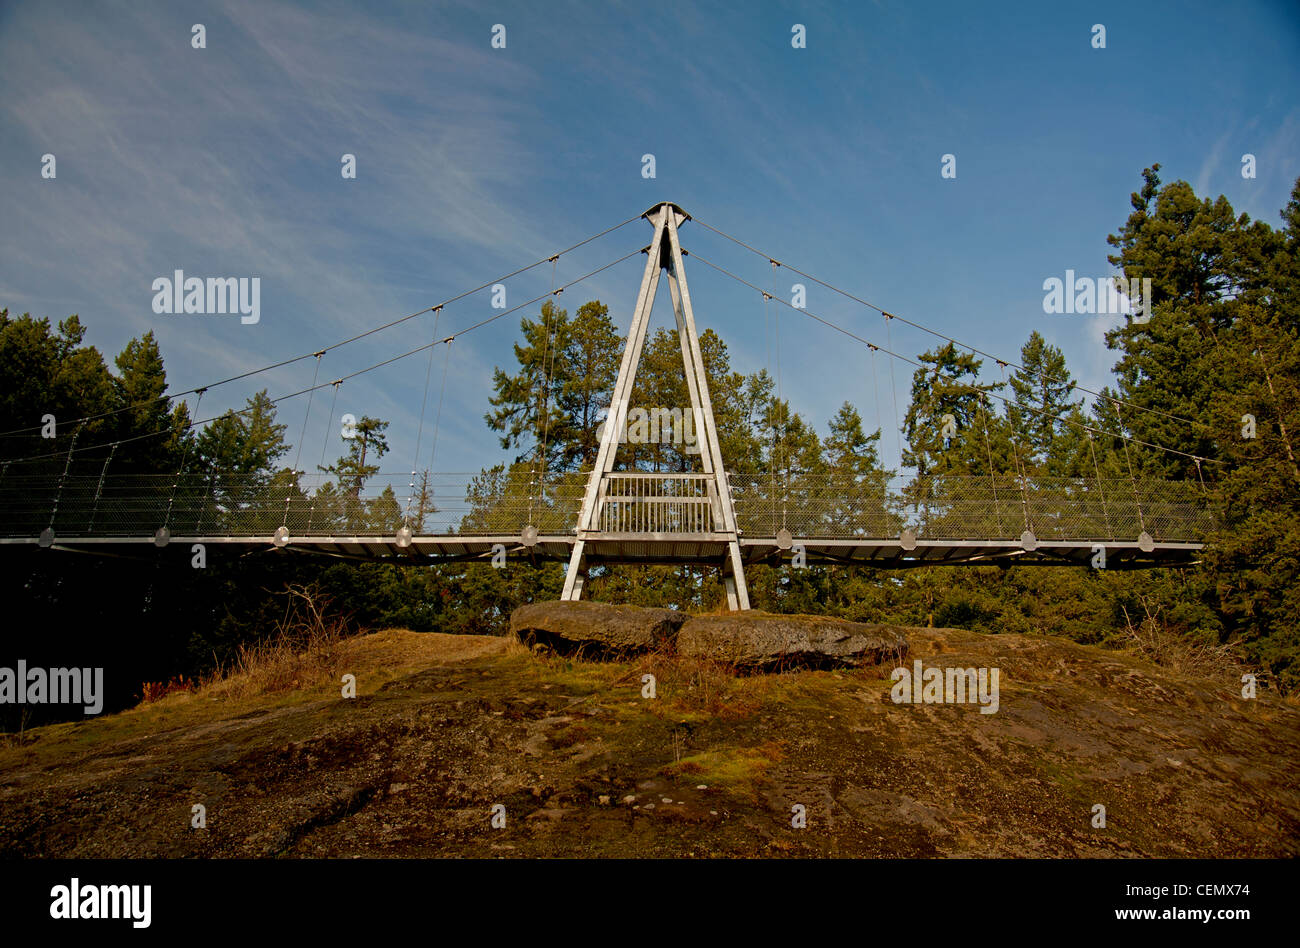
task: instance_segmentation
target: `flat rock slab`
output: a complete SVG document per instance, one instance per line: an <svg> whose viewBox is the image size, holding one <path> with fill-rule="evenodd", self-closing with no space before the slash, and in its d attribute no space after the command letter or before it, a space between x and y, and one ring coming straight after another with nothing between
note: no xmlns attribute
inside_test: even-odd
<svg viewBox="0 0 1300 948"><path fill-rule="evenodd" d="M511 633L527 644L543 644L565 654L580 652L589 655L621 655L649 650L674 637L687 618L685 614L669 609L614 605L583 601L553 601L520 606L511 615Z"/></svg>
<svg viewBox="0 0 1300 948"><path fill-rule="evenodd" d="M750 611L728 615L692 617L683 625L677 637L677 650L680 655L703 657L726 662L740 668L763 670L784 667L812 667L817 668L877 664L900 659L909 652L906 627L860 623L836 618L804 615L782 615Z"/></svg>

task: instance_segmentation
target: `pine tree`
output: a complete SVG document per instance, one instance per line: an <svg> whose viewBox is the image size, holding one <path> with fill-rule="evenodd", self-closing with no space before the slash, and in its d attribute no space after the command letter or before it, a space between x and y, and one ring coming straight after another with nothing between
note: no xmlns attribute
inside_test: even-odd
<svg viewBox="0 0 1300 948"><path fill-rule="evenodd" d="M565 384L570 368L563 354L569 345L570 327L567 312L558 308L549 299L542 304L540 315L536 319L524 317L520 323L525 343L515 345L514 351L519 370L517 374L509 375L499 368L494 370L493 379L494 394L489 400L494 409L485 415L489 428L502 434L499 441L504 449L521 449L516 461L530 459L550 469L556 466L565 453L563 432L557 440L551 440L549 434L553 429L562 431L565 423ZM544 441L547 457L540 458Z"/></svg>
<svg viewBox="0 0 1300 948"><path fill-rule="evenodd" d="M435 504L433 487L431 483L431 472L426 469L417 475L411 488L412 492L408 502L409 514L409 527L416 536L428 533L428 517L440 510Z"/></svg>
<svg viewBox="0 0 1300 948"><path fill-rule="evenodd" d="M878 430L869 436L864 433L860 413L846 400L829 422L829 433L823 444L825 462L831 470L851 475L855 483L862 483L879 470L877 447L881 434Z"/></svg>
<svg viewBox="0 0 1300 948"><path fill-rule="evenodd" d="M116 439L124 443L114 458L114 468L119 472L173 473L179 468L183 444L176 418L172 416L167 399L162 397L168 385L163 360L154 335L151 330L139 339L132 339L114 361L120 373L112 380L118 409Z"/></svg>
<svg viewBox="0 0 1300 948"><path fill-rule="evenodd" d="M888 536L895 535L901 527L887 491L891 473L880 466L877 451L881 433L878 429L869 436L864 433L860 414L847 400L830 420L828 437L822 443L822 456L826 471L826 495L831 507L828 513L828 522L843 527L850 527L873 535Z"/></svg>
<svg viewBox="0 0 1300 948"><path fill-rule="evenodd" d="M255 509L260 511L269 526L278 511L283 517L286 496L296 489L296 477L280 481L274 500L271 488L279 459L290 450L283 437L288 426L276 422L276 408L264 389L249 398L243 410L227 412L215 419L196 435L185 462L189 476L185 479L186 509L199 512L201 521L215 527L217 511L225 511L225 517L242 516L239 512Z"/></svg>
<svg viewBox="0 0 1300 948"><path fill-rule="evenodd" d="M318 466L321 471L334 475L342 489L346 491L345 517L350 529L358 529L366 524L367 517L361 495L365 481L379 471L378 461L389 449L384 433L389 423L364 415L355 425L354 435L351 440L348 453L329 466Z"/></svg>
<svg viewBox="0 0 1300 948"><path fill-rule="evenodd" d="M1021 349L1021 367L1011 374L1009 383L1012 395L1006 414L1020 450L1021 462L1029 473L1056 476L1077 476L1081 441L1085 436L1080 427L1082 398L1071 398L1075 384L1067 368L1065 356L1059 348L1048 343L1036 330Z"/></svg>
<svg viewBox="0 0 1300 948"><path fill-rule="evenodd" d="M1130 197L1133 210L1123 228L1106 239L1120 252L1108 258L1130 282L1151 279L1150 321L1133 320L1107 333L1107 346L1121 352L1115 367L1119 397L1129 404L1113 406L1113 417L1133 439L1203 457L1216 456L1216 439L1212 418L1215 401L1225 389L1225 370L1233 360L1233 329L1237 311L1256 274L1254 262L1271 252L1262 245L1270 240L1269 229L1251 226L1247 215L1236 217L1226 198L1200 199L1183 180L1161 187L1157 164L1143 171L1144 187ZM1163 478L1180 479L1195 476L1190 458L1130 443L1129 450L1135 469Z"/></svg>
<svg viewBox="0 0 1300 948"><path fill-rule="evenodd" d="M403 510L391 485L385 485L380 494L366 504L366 525L369 529L382 533L392 534L403 525Z"/></svg>
<svg viewBox="0 0 1300 948"><path fill-rule="evenodd" d="M244 409L237 411L228 411L208 424L197 437L193 451L195 459L191 466L223 484L241 482L258 489L265 486L274 473L276 464L290 449L284 438L287 426L276 422L277 409L264 388L249 398Z"/></svg>
<svg viewBox="0 0 1300 948"><path fill-rule="evenodd" d="M608 307L597 301L589 301L579 308L567 332L567 343L558 358L559 388L557 403L559 422L549 434L558 451L557 468L563 471L594 467L599 447L598 428L608 408L621 357L622 340L608 315Z"/></svg>
<svg viewBox="0 0 1300 948"><path fill-rule="evenodd" d="M112 377L95 347L82 347L85 330L76 314L67 318L52 332L48 319L34 320L28 313L14 319L5 308L0 311L0 430L20 432L0 438L0 459L9 460L51 454L56 458L38 463L33 469L61 471L75 434L78 451L74 458L88 470L98 469L101 459L107 457L109 448L87 452L86 447L113 441L116 419L108 414L118 405ZM42 438L43 416L54 415L56 438ZM100 416L83 421L86 416Z"/></svg>
<svg viewBox="0 0 1300 948"><path fill-rule="evenodd" d="M1207 550L1205 572L1215 605L1226 620L1228 633L1241 640L1247 656L1265 670L1265 681L1291 691L1300 683L1300 528L1300 477L1292 438L1300 428L1300 183L1298 179L1282 216L1286 228L1259 244L1269 248L1269 259L1256 261L1256 278L1239 299L1234 327L1234 358L1223 366L1224 390L1216 400L1214 422L1226 435L1220 441L1223 464L1205 465L1203 473L1221 498L1221 519Z"/></svg>
<svg viewBox="0 0 1300 948"><path fill-rule="evenodd" d="M908 443L903 452L903 463L915 467L921 477L931 474L966 473L979 462L972 433L981 432L987 415L984 394L1002 389L1002 383L979 383L978 378L982 361L949 342L940 348L923 353L919 358L924 365L914 371L909 406L904 418L904 435ZM952 415L953 433L944 437L945 415Z"/></svg>
<svg viewBox="0 0 1300 948"><path fill-rule="evenodd" d="M389 449L384 433L389 423L366 415L356 422L348 453L332 465L319 468L324 472L332 474L349 489L354 498L359 498L365 481L379 471L378 461Z"/></svg>

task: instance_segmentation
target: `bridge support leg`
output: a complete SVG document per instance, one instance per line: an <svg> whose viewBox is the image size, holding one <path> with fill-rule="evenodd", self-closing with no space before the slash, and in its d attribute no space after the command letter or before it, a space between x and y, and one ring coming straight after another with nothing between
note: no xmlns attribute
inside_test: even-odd
<svg viewBox="0 0 1300 948"><path fill-rule="evenodd" d="M732 576L726 575L724 578L724 586L726 593L728 604L728 608L732 611L739 611L737 588L737 584Z"/></svg>
<svg viewBox="0 0 1300 948"><path fill-rule="evenodd" d="M751 608L738 542L734 539L729 545L728 556L723 568L723 576L729 607L732 611L747 610Z"/></svg>
<svg viewBox="0 0 1300 948"><path fill-rule="evenodd" d="M576 601L580 600L586 574L585 549L585 541L579 539L575 544L572 552L561 597L561 601Z"/></svg>

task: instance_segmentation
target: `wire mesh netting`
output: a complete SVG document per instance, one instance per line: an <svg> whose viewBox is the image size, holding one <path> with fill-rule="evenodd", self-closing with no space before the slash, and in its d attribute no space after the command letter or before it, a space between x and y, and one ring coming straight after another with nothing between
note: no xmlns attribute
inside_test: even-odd
<svg viewBox="0 0 1300 948"><path fill-rule="evenodd" d="M166 526L174 536L268 536L283 525L294 536L389 535L405 525L416 535L515 535L530 523L542 534L574 534L590 472L543 474L518 468L467 474L430 474L362 485L337 482L326 475L235 476L112 474L73 465L67 472L35 474L5 470L0 477L0 536L33 538L49 527L59 536L142 536ZM802 538L895 538L906 528L930 539L1017 539L1028 529L1040 540L1131 540L1144 531L1158 541L1200 542L1214 527L1213 501L1202 485L1194 482L1119 479L946 476L853 478L832 474L793 478L731 477L730 484L739 529L748 537L775 536L782 528ZM699 533L717 529L719 509L711 480L699 475L615 472L604 479L597 518L600 530L628 533Z"/></svg>
<svg viewBox="0 0 1300 948"><path fill-rule="evenodd" d="M175 536L269 536L283 525L293 536L390 535L405 525L415 535L466 534L517 534L530 523L543 533L573 533L587 480L586 475L489 472L474 474L431 474L414 484L410 479L360 485L336 482L327 475L280 474L270 477L171 475L92 475L76 471L55 476L10 473L0 478L0 536L32 538L48 528L61 537L84 536L118 537L148 535L165 526Z"/></svg>
<svg viewBox="0 0 1300 948"><path fill-rule="evenodd" d="M1215 527L1210 498L1198 483L1145 480L1069 478L1038 478L955 476L873 477L855 482L833 475L789 479L755 477L731 479L738 524L747 535L772 536L782 528L801 538L891 538L910 528L922 539L1017 539L1028 529L1040 540L1087 540L1134 539L1145 530L1157 541L1200 541Z"/></svg>

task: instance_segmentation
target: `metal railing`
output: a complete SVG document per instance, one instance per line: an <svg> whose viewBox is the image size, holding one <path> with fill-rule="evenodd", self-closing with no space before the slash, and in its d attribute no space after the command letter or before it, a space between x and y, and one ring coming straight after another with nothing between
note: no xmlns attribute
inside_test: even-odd
<svg viewBox="0 0 1300 948"><path fill-rule="evenodd" d="M598 497L600 530L607 533L636 534L684 533L695 534L714 532L718 502L714 481L711 475L697 474L667 474L644 472L617 472L603 476Z"/></svg>

